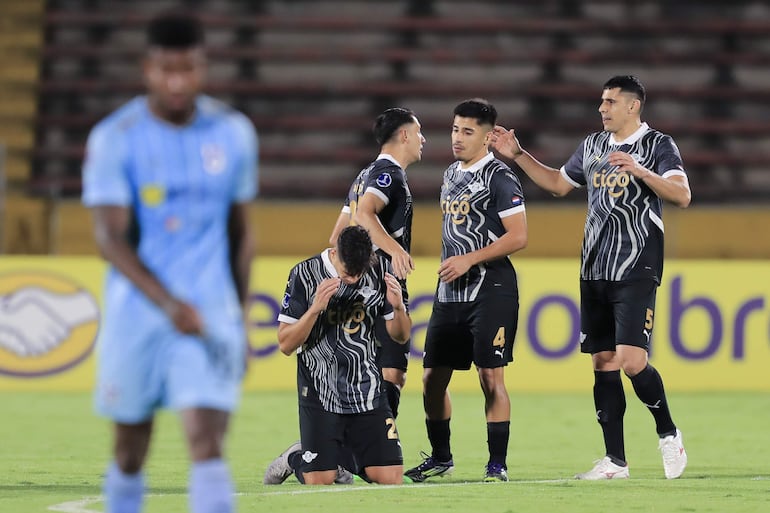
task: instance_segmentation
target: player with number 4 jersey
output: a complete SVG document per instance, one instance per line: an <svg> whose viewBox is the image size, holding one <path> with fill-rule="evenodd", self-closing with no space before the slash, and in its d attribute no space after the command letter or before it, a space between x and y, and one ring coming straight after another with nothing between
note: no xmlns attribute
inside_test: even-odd
<svg viewBox="0 0 770 513"><path fill-rule="evenodd" d="M452 134L452 149L457 160L445 171L440 204L443 218L441 263L438 272L438 288L426 334L423 379L427 434L433 451L420 465L404 472L415 483L451 473L454 465L450 448L450 428L451 404L447 389L454 370L468 370L473 362L476 366L485 398L489 458L483 477L484 481L507 481L507 447L509 438L510 404L504 380L504 368L511 362L519 308L516 272L507 256L527 246L527 231L523 192L517 176L488 150L489 138L497 117L495 108L483 99L471 99L455 107Z"/></svg>

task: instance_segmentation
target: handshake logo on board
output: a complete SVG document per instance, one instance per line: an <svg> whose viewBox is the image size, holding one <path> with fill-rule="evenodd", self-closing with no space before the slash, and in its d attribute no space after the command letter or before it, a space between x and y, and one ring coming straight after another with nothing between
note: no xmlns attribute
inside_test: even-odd
<svg viewBox="0 0 770 513"><path fill-rule="evenodd" d="M96 301L89 292L82 290L66 293L58 293L36 286L27 286L15 290L8 294L0 296L0 347L22 358L41 356L55 349L68 339L74 329L86 323L98 320L99 310Z"/></svg>

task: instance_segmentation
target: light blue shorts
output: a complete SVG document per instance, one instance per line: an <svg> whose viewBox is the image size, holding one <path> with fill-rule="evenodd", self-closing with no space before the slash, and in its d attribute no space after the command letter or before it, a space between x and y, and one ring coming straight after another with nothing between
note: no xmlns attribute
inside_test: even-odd
<svg viewBox="0 0 770 513"><path fill-rule="evenodd" d="M239 399L244 366L246 336L242 322L226 316L204 316L207 332L205 337L185 336L176 331L166 317L158 311L145 310L142 316L112 315L107 311L99 338L97 387L95 393L95 403L97 412L120 423L133 424L148 420L159 407L178 411L191 408L210 408L229 412L235 409Z"/></svg>

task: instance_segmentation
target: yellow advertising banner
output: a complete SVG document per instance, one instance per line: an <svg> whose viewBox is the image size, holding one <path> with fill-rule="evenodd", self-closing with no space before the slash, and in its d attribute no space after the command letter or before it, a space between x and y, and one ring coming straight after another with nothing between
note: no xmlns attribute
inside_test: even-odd
<svg viewBox="0 0 770 513"><path fill-rule="evenodd" d="M667 261L664 280L658 291L651 342L651 362L661 370L668 390L770 390L766 367L770 357L770 261ZM103 280L107 265L95 258L29 257L1 257L0 262L0 390L87 390L93 386ZM513 364L506 371L510 391L545 391L584 390L593 384L590 358L579 351L578 260L523 259L514 261L519 280L520 310ZM301 257L269 257L255 261L248 315L251 352L250 367L244 385L246 390L295 388L295 356L285 357L276 348L277 315L289 270ZM436 281L437 260L426 258L416 260L416 270L409 279L410 304L414 326L407 390L419 391L422 370L421 354ZM450 387L454 390L479 388L475 371L457 372Z"/></svg>

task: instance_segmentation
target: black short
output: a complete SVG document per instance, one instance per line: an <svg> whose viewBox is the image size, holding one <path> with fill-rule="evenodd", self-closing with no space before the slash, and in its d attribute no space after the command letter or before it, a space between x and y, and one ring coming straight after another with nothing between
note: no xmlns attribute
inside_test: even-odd
<svg viewBox="0 0 770 513"><path fill-rule="evenodd" d="M423 364L424 368L443 367L450 367L457 370L469 370L472 361L478 368L493 368L505 366L513 360L513 346L517 328L519 303L517 295L497 295L478 299L472 302L458 303L453 302L447 303L435 302L427 329Z"/></svg>
<svg viewBox="0 0 770 513"><path fill-rule="evenodd" d="M657 284L654 280L623 281L617 282L602 280L581 280L580 286L581 304L581 352L593 354L603 351L615 351L616 345L629 345L643 348L648 351L654 323L654 314Z"/></svg>
<svg viewBox="0 0 770 513"><path fill-rule="evenodd" d="M377 362L380 368L393 368L407 372L409 354L412 340L408 340L405 344L401 344L393 340L387 332L385 321L382 317L378 317L375 323L375 335L380 347L377 357ZM409 298L407 286L405 280L398 280L402 288L402 298L408 313L409 309Z"/></svg>
<svg viewBox="0 0 770 513"><path fill-rule="evenodd" d="M404 344L399 343L393 340L388 333L386 328L385 321L382 317L378 317L375 324L375 335L380 346L377 357L377 362L380 368L395 368L406 372L408 364L408 359L410 351L411 339Z"/></svg>
<svg viewBox="0 0 770 513"><path fill-rule="evenodd" d="M319 403L313 404L307 399L299 404L299 416L303 466L301 471L306 472L332 470L337 468L338 463L345 462L346 468L357 474L365 468L371 466L390 466L403 464L403 458L395 421L386 400L375 410L354 414L338 414L327 412Z"/></svg>

